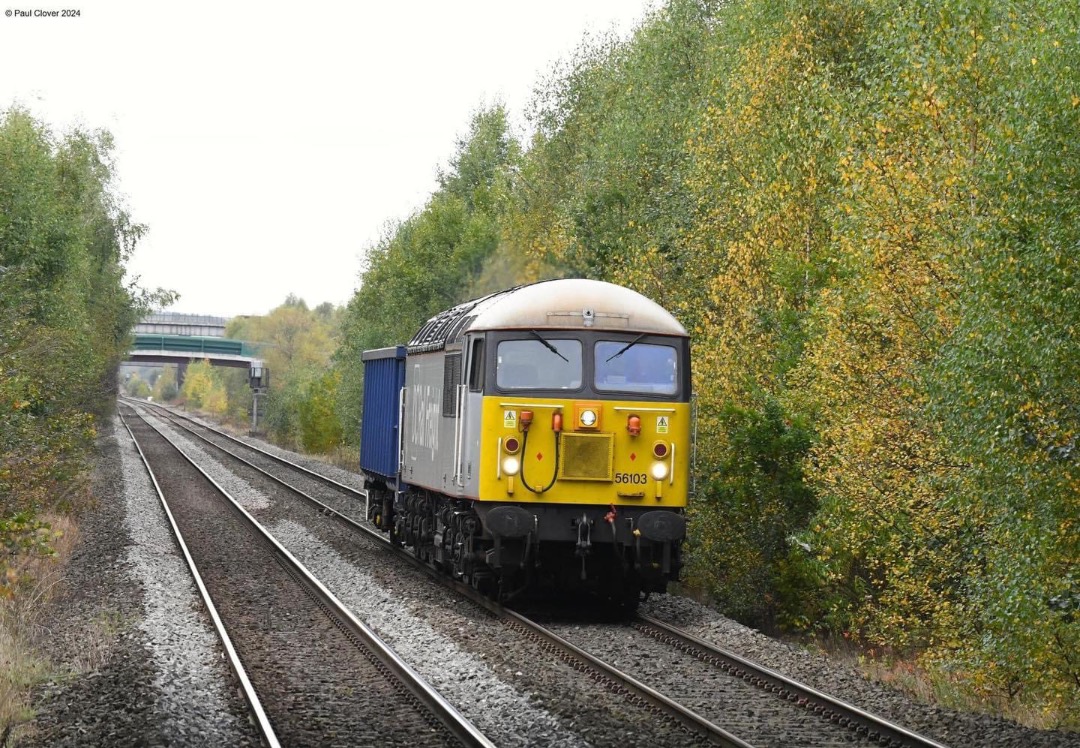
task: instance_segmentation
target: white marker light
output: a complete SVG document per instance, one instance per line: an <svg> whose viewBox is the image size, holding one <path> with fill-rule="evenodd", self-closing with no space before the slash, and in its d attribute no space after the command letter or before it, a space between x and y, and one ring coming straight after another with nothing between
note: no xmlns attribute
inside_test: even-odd
<svg viewBox="0 0 1080 748"><path fill-rule="evenodd" d="M662 462L655 462L651 465L650 472L653 478L658 481L664 480L669 475L669 469L667 464Z"/></svg>

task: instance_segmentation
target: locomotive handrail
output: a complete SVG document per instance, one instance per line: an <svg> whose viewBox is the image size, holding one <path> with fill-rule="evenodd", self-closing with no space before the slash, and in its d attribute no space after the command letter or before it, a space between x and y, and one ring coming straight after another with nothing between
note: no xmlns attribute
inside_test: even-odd
<svg viewBox="0 0 1080 748"><path fill-rule="evenodd" d="M464 457L463 451L465 417L464 416L464 408L465 398L468 386L460 383L457 387L456 399L457 397L456 411L458 415L455 431L454 460L455 473L454 484L458 487L464 487L463 467Z"/></svg>
<svg viewBox="0 0 1080 748"><path fill-rule="evenodd" d="M676 453L676 445L674 441L670 445L671 450L670 457L670 468L669 485L673 486L675 477Z"/></svg>

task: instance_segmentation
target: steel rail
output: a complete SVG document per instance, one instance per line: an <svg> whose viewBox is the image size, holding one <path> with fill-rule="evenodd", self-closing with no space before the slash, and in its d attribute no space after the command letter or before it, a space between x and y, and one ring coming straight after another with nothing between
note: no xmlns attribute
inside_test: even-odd
<svg viewBox="0 0 1080 748"><path fill-rule="evenodd" d="M256 520L215 480L186 453L158 428L144 418L144 422L170 443L177 452L212 484L218 492L228 500L229 504L273 549L292 574L302 579L322 606L330 610L337 621L352 635L364 643L381 663L397 677L405 686L462 744L471 748L496 748L494 744L386 644L378 635L359 619L266 529ZM290 486L293 491L300 491Z"/></svg>
<svg viewBox="0 0 1080 748"><path fill-rule="evenodd" d="M465 597L511 626L519 628L549 644L565 656L605 676L615 686L650 704L686 727L727 748L755 748L751 744L730 733L714 723L571 643L539 624L485 596L461 581L452 579L400 547L394 545L380 533L360 525L353 520L330 509L337 519L374 537L404 560L436 582Z"/></svg>
<svg viewBox="0 0 1080 748"><path fill-rule="evenodd" d="M271 725L259 698L236 651L190 553L155 475L138 441L123 415L118 410L118 415L139 455L150 479L173 532L175 538L194 580L200 595L224 648L229 663L240 684L241 691L251 710L257 728L265 744L271 748L280 748L280 743Z"/></svg>
<svg viewBox="0 0 1080 748"><path fill-rule="evenodd" d="M161 411L173 418L177 418L194 424L200 428L205 429L232 442L259 453L275 461L288 466L301 472L312 478L342 491L366 498L368 492L351 487L324 475L244 441L216 428L196 421L191 417L174 411L159 404L140 401L125 397L120 398L131 406L138 405Z"/></svg>
<svg viewBox="0 0 1080 748"><path fill-rule="evenodd" d="M812 712L887 746L899 748L947 748L942 744L831 696L701 639L679 628L648 615L638 613L639 622L634 624L639 630L662 641L666 637L682 650L703 660L715 664L730 675L741 678L774 694L779 698L794 702Z"/></svg>
<svg viewBox="0 0 1080 748"><path fill-rule="evenodd" d="M696 649L717 660L721 669L801 705L812 712L887 745L909 748L946 748L946 746L814 689L697 638L675 627L640 613L638 619L680 642L684 648ZM416 568L496 615L527 629L627 686L641 697L654 703L671 702L662 707L680 715L678 720L707 734L711 727L720 731L719 739L732 741L729 745L748 746L744 742L703 718L572 644L540 625L482 595L466 584L449 578L408 552L390 543L384 534L363 525L185 426L178 424L194 436L222 451L314 504L326 514L392 549ZM259 449L212 428L196 424L243 446L252 449L309 475L313 471ZM165 413L195 423L192 419L161 407ZM355 494L363 493L333 481L336 486ZM706 725L693 723L696 718ZM644 632L656 636L645 627Z"/></svg>
<svg viewBox="0 0 1080 748"><path fill-rule="evenodd" d="M519 626L549 642L554 646L595 669L624 689L664 711L688 728L728 748L754 748L750 744L695 712L573 644L544 627L514 611L503 608L501 614L508 621Z"/></svg>
<svg viewBox="0 0 1080 748"><path fill-rule="evenodd" d="M352 530L360 532L388 547L393 547L386 536L380 531L367 527L286 481L247 459L216 443L182 423L170 421L176 426L213 448L225 454L312 504L322 513L346 525ZM298 468L306 473L311 471L284 460L283 463ZM251 448L265 455L273 456L257 448ZM246 443L233 439L237 443L248 448ZM166 409L163 409L166 414L175 415ZM179 415L182 420L191 420ZM355 493L356 489L348 489ZM350 487L339 485L346 489Z"/></svg>
<svg viewBox="0 0 1080 748"><path fill-rule="evenodd" d="M315 505L324 513L353 529L361 532L389 549L435 581L461 594L499 618L547 642L573 659L604 675L619 687L667 714L686 727L728 748L753 748L753 746L701 716L574 645L542 626L482 595L470 586L446 576L403 549L393 544L380 532L368 528L299 489L199 434L180 425L199 439L243 463Z"/></svg>

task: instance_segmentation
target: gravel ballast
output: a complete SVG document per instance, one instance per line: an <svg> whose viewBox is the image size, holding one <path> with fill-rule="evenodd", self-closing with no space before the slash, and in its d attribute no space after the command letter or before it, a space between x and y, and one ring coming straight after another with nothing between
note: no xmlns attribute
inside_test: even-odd
<svg viewBox="0 0 1080 748"><path fill-rule="evenodd" d="M64 585L76 593L63 603L69 621L57 624L56 660L74 656L84 629L99 637L104 619L112 630L101 665L39 691L37 732L19 745L245 745L254 739L227 675L205 671L206 655L190 654L188 642L204 634L174 633L170 628L182 619L183 596L165 581L187 580L187 573L163 571L157 577L155 557L173 555L151 540L140 550L134 537L155 535L125 517L132 511L149 518L152 514L126 494L137 480L126 477L121 446L128 436L121 428L122 438L104 437L99 484L124 497L79 522L84 536L70 564L87 567L83 572L72 569ZM188 451L211 457L211 473L230 481L236 496L364 620L370 621L384 638L499 746L680 745L676 736L650 732L637 715L629 714L621 730L598 730L593 722L609 705L594 704L570 680L573 676L548 656L519 652L521 645L463 602L455 603L448 592L432 591L412 572L394 568L384 551L360 540L314 510L299 507L299 502L185 433L158 421ZM763 635L686 598L657 594L643 605L642 611L826 692L925 733L947 745L1040 748L1080 746L1077 734L1031 730L995 717L960 713L922 704L862 677L850 666ZM244 440L344 483L361 487L360 476L252 439ZM223 698L220 716L207 716L207 702ZM190 602L186 611L205 629L198 603ZM216 665L212 635L209 665ZM185 711L197 703L198 716ZM135 589L123 580L138 579Z"/></svg>
<svg viewBox="0 0 1080 748"><path fill-rule="evenodd" d="M42 637L43 653L50 658L59 674L34 693L32 732L16 744L30 746L258 745L258 740L247 722L246 707L234 693L217 641L204 615L192 580L171 538L162 509L126 431L114 418L101 429L94 480L95 507L78 518L79 537L45 617L50 623Z"/></svg>
<svg viewBox="0 0 1080 748"><path fill-rule="evenodd" d="M762 634L689 599L671 595L655 595L641 607L644 612L683 628L694 635L761 663L790 677L891 720L911 727L952 746L975 746L992 745L1040 748L1080 746L1080 735L1059 731L1034 730L991 715L964 713L919 702L902 693L868 680L848 665ZM275 453L344 483L360 486L359 479L337 468L289 452L252 438L241 438L246 442Z"/></svg>
<svg viewBox="0 0 1080 748"><path fill-rule="evenodd" d="M453 736L363 644L335 620L293 569L201 473L181 457L165 436L140 420L132 425L162 487L181 531L271 723L283 746L374 745L419 748L460 744ZM212 461L205 466L215 473L222 468Z"/></svg>
<svg viewBox="0 0 1080 748"><path fill-rule="evenodd" d="M1023 727L1013 722L989 715L964 713L918 702L904 694L868 680L852 668L770 637L723 616L716 611L686 598L670 595L653 595L641 608L641 612L677 626L696 637L758 663L830 695L909 728L954 748L982 748L986 746L1005 748L1075 748L1080 746L1080 735L1058 731L1042 731Z"/></svg>
<svg viewBox="0 0 1080 748"><path fill-rule="evenodd" d="M636 709L628 716L625 698L598 693L596 684L564 665L550 664L537 670L538 651L523 646L520 636L472 604L465 602L392 556L382 543L369 541L344 529L287 492L253 473L250 469L236 464L230 466L252 482L246 487L234 484L236 500L247 504L253 491L269 497L270 507L253 514L328 587L484 733L499 746L683 745L684 737L673 737L667 725L650 725L650 716ZM218 455L204 466L215 480L227 477L226 459ZM179 443L185 442L185 433L160 418L154 422ZM203 454L212 450L201 444Z"/></svg>

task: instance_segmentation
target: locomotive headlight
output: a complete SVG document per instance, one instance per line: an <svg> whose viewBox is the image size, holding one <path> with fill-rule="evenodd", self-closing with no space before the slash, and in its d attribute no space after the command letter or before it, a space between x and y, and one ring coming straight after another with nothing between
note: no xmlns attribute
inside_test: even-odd
<svg viewBox="0 0 1080 748"><path fill-rule="evenodd" d="M517 457L507 456L502 460L502 471L509 476L513 476L517 474L520 468L520 463Z"/></svg>
<svg viewBox="0 0 1080 748"><path fill-rule="evenodd" d="M655 462L651 465L650 472L652 477L657 481L662 481L669 476L669 468L667 464L663 462Z"/></svg>
<svg viewBox="0 0 1080 748"><path fill-rule="evenodd" d="M573 422L575 430L587 430L596 431L600 428L602 416L602 403L596 402L576 402L574 405L574 420Z"/></svg>

